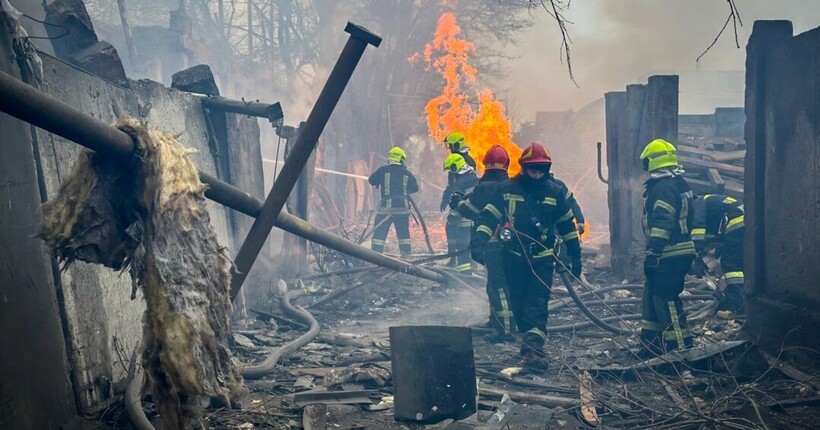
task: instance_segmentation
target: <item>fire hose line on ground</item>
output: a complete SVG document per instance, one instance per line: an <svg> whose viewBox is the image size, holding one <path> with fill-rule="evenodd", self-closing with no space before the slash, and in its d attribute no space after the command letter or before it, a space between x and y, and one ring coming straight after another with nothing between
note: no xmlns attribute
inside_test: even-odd
<svg viewBox="0 0 820 430"><path fill-rule="evenodd" d="M247 379L259 379L272 372L279 360L309 343L318 335L320 328L318 321L307 311L300 306L294 305L289 301L305 294L305 290L286 291L287 287L283 281L280 287L281 299L280 303L284 311L291 316L299 319L310 325L309 330L297 338L281 346L269 354L261 363L245 367L242 371L243 377ZM126 409L131 421L138 430L155 430L145 414L141 404L141 390L143 378L143 373L139 367L128 386L125 397Z"/></svg>
<svg viewBox="0 0 820 430"><path fill-rule="evenodd" d="M287 287L282 281L280 284L280 292L282 292L281 305L284 311L291 316L297 318L310 325L309 330L294 340L276 349L260 363L246 367L242 371L243 378L252 379L259 379L272 372L278 362L281 358L290 354L307 344L318 335L320 328L318 321L307 311L300 306L291 304L290 300L305 294L305 290L285 291Z"/></svg>

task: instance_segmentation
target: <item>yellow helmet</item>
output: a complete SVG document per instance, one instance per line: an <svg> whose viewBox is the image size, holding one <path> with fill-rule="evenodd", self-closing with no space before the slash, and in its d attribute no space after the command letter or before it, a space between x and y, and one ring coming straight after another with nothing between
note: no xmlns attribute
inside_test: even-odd
<svg viewBox="0 0 820 430"><path fill-rule="evenodd" d="M392 147L388 152L387 158L389 163L390 162L399 164L403 164L406 157L406 153L402 148L398 147Z"/></svg>
<svg viewBox="0 0 820 430"><path fill-rule="evenodd" d="M639 158L643 163L643 167L645 171L650 172L657 170L664 167L674 167L679 165L678 158L675 146L667 141L662 139L655 139L646 145Z"/></svg>
<svg viewBox="0 0 820 430"><path fill-rule="evenodd" d="M461 154L450 154L445 160L443 166L443 170L453 172L457 172L467 165L467 162Z"/></svg>
<svg viewBox="0 0 820 430"><path fill-rule="evenodd" d="M444 141L452 151L457 152L461 152L465 145L465 137L463 133L459 132L451 132L445 137Z"/></svg>

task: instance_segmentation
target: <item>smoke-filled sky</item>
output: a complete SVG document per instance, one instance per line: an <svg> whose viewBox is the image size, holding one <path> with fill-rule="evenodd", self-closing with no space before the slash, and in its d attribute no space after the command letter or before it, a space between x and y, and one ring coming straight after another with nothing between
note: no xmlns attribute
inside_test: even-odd
<svg viewBox="0 0 820 430"><path fill-rule="evenodd" d="M517 82L500 93L507 99L516 121L531 120L536 111L577 109L601 97L605 92L623 90L627 84L644 82L650 74L681 73L681 113L710 113L712 107L698 99L701 73L696 71L743 71L745 59L745 46L755 20L784 19L793 21L795 34L820 26L820 0L736 0L743 23L738 32L741 49L736 49L731 24L716 45L696 64L696 59L714 39L729 14L726 0L573 0L566 16L574 23L570 25L572 63L579 89L569 80L565 65L559 61L560 34L554 21L542 10L533 10L535 25L522 34L520 46L513 48L521 56L509 65L508 82ZM735 75L724 73L728 88L712 88L705 91L727 91L725 100L737 101L736 105L742 105L743 77L734 85Z"/></svg>

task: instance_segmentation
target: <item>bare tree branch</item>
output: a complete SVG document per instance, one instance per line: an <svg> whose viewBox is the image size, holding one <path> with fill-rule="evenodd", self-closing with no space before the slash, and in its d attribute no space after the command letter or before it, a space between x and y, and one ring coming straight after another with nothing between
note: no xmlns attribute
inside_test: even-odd
<svg viewBox="0 0 820 430"><path fill-rule="evenodd" d="M564 14L570 6L572 0L529 0L530 4L538 3L547 13L551 17L555 20L561 33L562 40L561 40L559 57L563 63L565 59L570 80L578 87L580 87L575 79L572 67L570 45L572 41L568 31L567 25L572 23L565 18Z"/></svg>
<svg viewBox="0 0 820 430"><path fill-rule="evenodd" d="M697 64L703 56L711 50L711 49L717 42L728 26L731 21L733 26L735 42L737 48L740 49L737 27L738 29L738 25L743 26L742 21L737 8L733 0L726 0L730 10L730 12L723 26L709 46L695 59Z"/></svg>

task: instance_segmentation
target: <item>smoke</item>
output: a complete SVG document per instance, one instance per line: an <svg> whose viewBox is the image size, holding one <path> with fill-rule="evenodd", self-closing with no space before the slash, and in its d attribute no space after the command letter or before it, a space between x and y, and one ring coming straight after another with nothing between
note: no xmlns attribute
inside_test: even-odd
<svg viewBox="0 0 820 430"><path fill-rule="evenodd" d="M627 84L643 82L651 74L681 74L681 112L703 111L709 114L708 106L693 100L705 83L696 77L704 71L725 70L743 71L745 59L745 46L755 20L770 19L788 19L794 23L796 34L817 26L820 22L820 2L813 0L767 1L736 1L744 25L738 28L738 38L741 48L736 48L731 23L717 44L697 64L696 59L712 42L728 17L729 9L724 0L657 1L653 0L585 0L572 3L566 17L574 23L569 26L573 69L580 88L575 87L559 57L560 34L554 21L543 11L532 10L535 25L520 35L520 47L513 50L519 57L509 62L508 88L510 97L520 115L519 120L532 120L535 112L577 109L601 97L606 92L623 90ZM733 93L731 98L737 107L742 105L742 73L728 79L741 79L738 84L726 83Z"/></svg>

